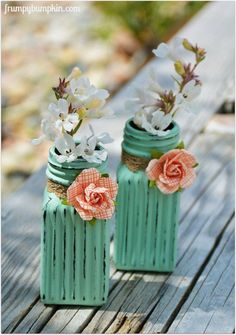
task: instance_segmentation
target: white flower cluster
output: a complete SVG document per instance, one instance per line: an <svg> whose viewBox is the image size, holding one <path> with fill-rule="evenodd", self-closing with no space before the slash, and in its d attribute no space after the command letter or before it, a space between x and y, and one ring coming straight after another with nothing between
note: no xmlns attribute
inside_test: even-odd
<svg viewBox="0 0 236 335"><path fill-rule="evenodd" d="M144 89L136 89L136 96L134 99L127 101L127 108L131 109L135 114L133 121L139 127L154 135L163 136L169 132L168 127L171 123L176 112L180 110L190 112L191 110L191 102L201 93L201 84L197 76L194 72L197 66L205 57L205 50L191 44L185 39L175 38L170 46L162 42L153 52L158 58L167 58L174 62L174 65L177 77L173 77L175 89L168 91L161 87L157 80L155 71L151 71L147 87ZM184 63L182 56L184 49L194 53L196 61L194 65Z"/></svg>
<svg viewBox="0 0 236 335"><path fill-rule="evenodd" d="M106 150L99 148L99 144L105 144L113 141L108 133L102 133L96 137L90 124L91 136L83 136L77 144L75 137L82 123L86 119L94 119L112 115L112 111L107 108L105 110L104 106L109 95L108 91L103 89L98 89L92 85L87 77L82 76L81 72L78 68L74 68L71 73L66 79L60 80L58 87L53 88L58 102L49 104L48 109L44 116L41 123L42 135L37 139L33 139L33 144L39 144L45 139L53 141L58 152L57 159L60 162L70 162L76 160L79 156L90 162L98 163L107 159L107 154Z"/></svg>

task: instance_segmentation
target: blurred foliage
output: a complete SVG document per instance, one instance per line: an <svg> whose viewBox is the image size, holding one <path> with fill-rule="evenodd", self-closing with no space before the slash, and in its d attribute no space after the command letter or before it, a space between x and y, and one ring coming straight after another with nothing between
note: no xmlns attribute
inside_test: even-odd
<svg viewBox="0 0 236 335"><path fill-rule="evenodd" d="M109 22L114 24L114 19L119 24L123 25L126 28L139 40L146 49L150 49L157 46L160 42L168 40L187 20L206 4L206 1L126 1L122 2L118 1L100 1L94 2L94 6L100 9L108 18L107 27L111 28L113 26ZM103 31L104 38L109 35L109 29L107 33Z"/></svg>

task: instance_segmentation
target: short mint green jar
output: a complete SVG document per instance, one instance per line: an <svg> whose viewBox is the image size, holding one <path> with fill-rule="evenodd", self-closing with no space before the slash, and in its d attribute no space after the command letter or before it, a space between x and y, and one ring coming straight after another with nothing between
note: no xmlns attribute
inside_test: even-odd
<svg viewBox="0 0 236 335"><path fill-rule="evenodd" d="M67 206L62 204L60 198L52 192L48 192L47 187L45 190L43 208L43 219L41 239L41 273L40 294L42 302L46 304L88 305L93 306L104 304L107 300L109 283L109 247L110 243L109 232L109 221L103 220L97 220L94 225L89 222L83 221L79 215L72 206ZM57 184L67 187L71 184L78 174L85 169L93 167L97 168L101 172L106 172L106 161L102 164L92 164L82 159L78 159L70 163L59 163L55 157L55 148L51 148L49 153L48 164L46 174L49 180Z"/></svg>
<svg viewBox="0 0 236 335"><path fill-rule="evenodd" d="M117 200L114 259L115 263L117 269L169 272L173 271L176 263L177 235L179 216L179 206L180 196L179 192L168 195L164 194L157 188L149 187L148 180L144 168L140 167L134 171L128 167L128 162L120 162L117 172L117 177L119 186ZM176 147L179 141L179 126L174 121L171 125L169 133L163 137L159 137L137 128L131 119L127 121L124 131L124 139L122 143L122 149L123 153L128 154L129 158L142 158L148 162L151 158L151 151L155 149L164 153Z"/></svg>

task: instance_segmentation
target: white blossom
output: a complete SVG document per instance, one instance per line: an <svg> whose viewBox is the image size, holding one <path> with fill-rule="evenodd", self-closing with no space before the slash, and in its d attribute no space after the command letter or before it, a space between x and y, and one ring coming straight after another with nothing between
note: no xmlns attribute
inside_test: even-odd
<svg viewBox="0 0 236 335"><path fill-rule="evenodd" d="M107 156L107 152L104 149L100 150L96 150L97 142L95 137L92 137L88 138L84 136L81 140L80 146L81 150L81 156L87 161L91 163L101 163L101 162L106 160Z"/></svg>
<svg viewBox="0 0 236 335"><path fill-rule="evenodd" d="M79 120L78 114L76 113L69 113L69 104L67 100L63 99L59 99L57 103L58 104L52 103L50 104L48 108L50 112L58 117L58 126L59 124L68 132L70 132L77 124Z"/></svg>
<svg viewBox="0 0 236 335"><path fill-rule="evenodd" d="M172 117L170 113L165 115L163 111L157 110L157 111L151 114L142 114L141 119L141 127L147 131L154 135L163 136L165 136L169 131L170 130L165 130L169 125L172 121Z"/></svg>
<svg viewBox="0 0 236 335"><path fill-rule="evenodd" d="M98 89L93 85L92 85L87 77L81 77L77 79L72 79L70 82L70 87L72 95L78 99L81 102L85 101L92 98L92 99L105 100L109 95L108 91L104 89Z"/></svg>
<svg viewBox="0 0 236 335"><path fill-rule="evenodd" d="M53 140L56 150L56 159L60 162L71 162L81 157L89 162L99 163L107 159L107 151L99 144L105 144L113 141L108 133L103 133L96 136L91 126L90 129L92 133L91 137L83 136L78 144L74 137L81 125L84 119L99 118L112 115L113 111L109 108L105 107L106 100L109 96L108 90L103 89L99 89L92 85L87 77L82 77L80 69L75 67L67 78L59 81L59 86L54 88L57 98L61 96L66 98L59 98L56 103L49 104L48 110L41 123L43 135L32 141L35 144L39 144L45 139Z"/></svg>
<svg viewBox="0 0 236 335"><path fill-rule="evenodd" d="M114 111L110 108L109 107L105 107L104 109L105 101L103 100L92 99L84 104L84 108L86 109L85 117L88 118L94 119L98 119L103 117L106 118L110 117L114 115Z"/></svg>
<svg viewBox="0 0 236 335"><path fill-rule="evenodd" d="M136 114L137 112L137 118L143 110L147 113L150 113L156 111L158 107L157 104L157 98L154 93L147 90L142 90L138 88L136 88L136 97L133 99L129 99L126 103L125 105L127 109Z"/></svg>
<svg viewBox="0 0 236 335"><path fill-rule="evenodd" d="M145 117L147 120L147 114L144 109L140 109L139 111L134 114L133 122L140 128L144 128L142 126L143 121L143 117Z"/></svg>
<svg viewBox="0 0 236 335"><path fill-rule="evenodd" d="M62 134L62 128L61 123L56 114L52 113L47 113L41 122L41 129L43 134L38 138L32 140L32 144L37 145L41 143L45 140L48 140L53 141Z"/></svg>
<svg viewBox="0 0 236 335"><path fill-rule="evenodd" d="M200 85L196 85L194 80L192 80L186 84L183 88L182 92L181 92L177 94L175 99L175 103L179 109L189 112L191 112L192 101L198 97L201 92L201 87Z"/></svg>
<svg viewBox="0 0 236 335"><path fill-rule="evenodd" d="M160 58L168 58L172 60L172 61L181 60L182 58L183 44L182 46L183 39L179 37L175 37L170 44L162 43L159 44L157 48L152 50L152 51L155 55L156 56Z"/></svg>
<svg viewBox="0 0 236 335"><path fill-rule="evenodd" d="M156 98L157 97L165 92L164 91L164 90L159 83L157 79L157 75L154 69L151 70L149 74L149 83L148 88L151 92L155 94Z"/></svg>
<svg viewBox="0 0 236 335"><path fill-rule="evenodd" d="M75 143L73 137L66 133L62 136L57 138L55 141L55 146L58 151L59 151L60 155L57 155L56 157L59 163L67 162L71 162L77 159L80 154L80 149Z"/></svg>
<svg viewBox="0 0 236 335"><path fill-rule="evenodd" d="M109 95L108 91L104 89L98 89L93 85L92 85L87 77L82 77L78 79L72 79L70 83L70 89L69 93L73 96L75 100L73 102L73 107L77 109L79 114L80 114L81 118L98 118L110 116L114 113L110 108L103 108Z"/></svg>

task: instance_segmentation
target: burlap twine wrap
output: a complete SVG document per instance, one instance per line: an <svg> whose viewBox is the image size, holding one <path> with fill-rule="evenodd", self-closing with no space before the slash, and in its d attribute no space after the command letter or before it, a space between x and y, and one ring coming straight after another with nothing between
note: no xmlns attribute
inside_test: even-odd
<svg viewBox="0 0 236 335"><path fill-rule="evenodd" d="M53 193L58 197L61 198L66 198L67 196L67 191L68 187L67 187L49 179L47 181L47 188L48 192Z"/></svg>
<svg viewBox="0 0 236 335"><path fill-rule="evenodd" d="M122 153L121 158L123 163L126 164L129 169L134 172L140 170L145 170L148 165L148 164L150 160L149 158L146 158L134 156L129 154L123 150L122 149Z"/></svg>
<svg viewBox="0 0 236 335"><path fill-rule="evenodd" d="M126 164L129 169L134 172L140 170L145 170L149 163L150 159L141 157L134 156L129 154L123 150L122 149L122 154L121 158L123 163ZM49 179L47 181L47 188L48 192L53 193L58 197L61 198L67 198L67 191L68 187L60 184L56 182Z"/></svg>

